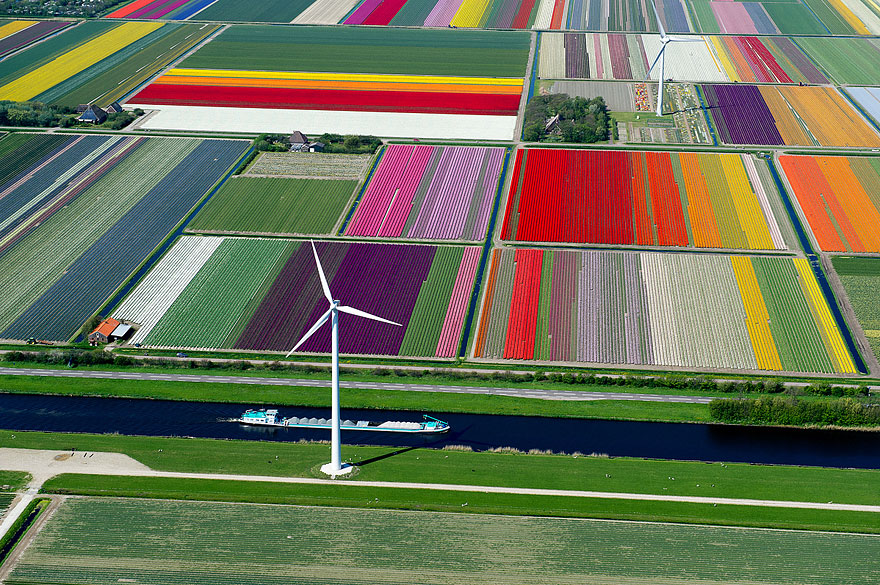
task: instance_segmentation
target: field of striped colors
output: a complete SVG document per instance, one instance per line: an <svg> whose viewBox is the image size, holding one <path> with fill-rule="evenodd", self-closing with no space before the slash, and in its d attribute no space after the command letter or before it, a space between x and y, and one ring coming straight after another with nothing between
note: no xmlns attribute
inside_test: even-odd
<svg viewBox="0 0 880 585"><path fill-rule="evenodd" d="M45 64L24 74L0 87L0 100L26 101L46 91L56 85L119 51L160 28L163 24L132 22L121 24L75 47Z"/></svg>
<svg viewBox="0 0 880 585"><path fill-rule="evenodd" d="M500 179L505 152L503 148L413 146L409 145L390 145L386 150L344 233L353 236L480 241L484 239Z"/></svg>
<svg viewBox="0 0 880 585"><path fill-rule="evenodd" d="M806 258L793 258L594 251L570 251L527 249L496 249L493 254L473 355L477 358L720 369L855 373L855 366Z"/></svg>
<svg viewBox="0 0 880 585"><path fill-rule="evenodd" d="M781 207L778 193L766 166L748 155L691 153L558 150L551 149L520 149L517 153L501 237L506 240L652 246L692 246L706 248L765 250L786 249L792 238Z"/></svg>
<svg viewBox="0 0 880 585"><path fill-rule="evenodd" d="M112 315L141 325L132 340L151 346L197 348L231 348L261 351L288 351L327 308L320 286L309 242L273 239L186 236L181 238ZM457 355L480 254L480 247L445 247L418 245L319 242L315 243L332 292L345 303L404 325L397 327L340 314L340 352L348 354L395 355L448 358ZM327 353L330 349L329 325L324 327L303 346L303 352Z"/></svg>
<svg viewBox="0 0 880 585"><path fill-rule="evenodd" d="M473 114L509 116L517 114L524 81L518 78L505 78L380 74L359 74L198 69L172 69L136 95L130 102L162 105L229 106L256 108L270 107L307 110L380 111L422 113Z"/></svg>
<svg viewBox="0 0 880 585"><path fill-rule="evenodd" d="M785 145L851 147L880 147L880 136L835 88L810 86L701 85L700 88L721 140L728 144Z"/></svg>
<svg viewBox="0 0 880 585"><path fill-rule="evenodd" d="M783 155L778 158L820 248L825 251L867 253L880 253L880 159L868 157L800 156Z"/></svg>

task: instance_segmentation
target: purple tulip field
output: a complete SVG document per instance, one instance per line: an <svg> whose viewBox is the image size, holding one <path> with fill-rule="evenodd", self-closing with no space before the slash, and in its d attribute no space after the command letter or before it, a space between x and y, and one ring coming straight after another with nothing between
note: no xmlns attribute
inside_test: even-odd
<svg viewBox="0 0 880 585"><path fill-rule="evenodd" d="M171 250L114 313L114 317L141 324L135 338L150 346L200 348L229 348L262 351L288 351L328 308L320 287L311 247L307 242L276 239L228 238L186 236L179 239ZM452 357L457 354L480 254L480 248L369 243L319 242L315 243L333 295L344 303L402 324L398 327L340 314L340 351L347 354ZM302 347L303 353L328 353L330 349L330 329L327 324Z"/></svg>
<svg viewBox="0 0 880 585"><path fill-rule="evenodd" d="M442 240L478 241L484 239L495 195L499 184L505 152L504 148L458 147L438 147L418 145L391 145L386 150L344 233L349 236Z"/></svg>

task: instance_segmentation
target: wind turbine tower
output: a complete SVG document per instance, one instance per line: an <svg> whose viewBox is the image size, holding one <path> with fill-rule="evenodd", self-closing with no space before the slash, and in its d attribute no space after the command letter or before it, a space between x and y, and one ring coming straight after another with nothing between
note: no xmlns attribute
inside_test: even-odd
<svg viewBox="0 0 880 585"><path fill-rule="evenodd" d="M327 310L306 333L287 355L289 357L329 319L332 325L332 381L331 422L331 461L320 468L322 472L331 476L343 475L348 473L354 468L348 464L343 465L341 461L340 415L339 382L339 345L338 316L339 312L345 313L397 326L401 324L376 316L352 307L341 305L339 300L334 300L329 288L322 266L313 241L311 243L323 292L330 306Z"/></svg>
<svg viewBox="0 0 880 585"><path fill-rule="evenodd" d="M705 42L700 38L683 37L667 36L658 12L654 0L651 0L652 7L655 15L660 34L661 48L657 56L651 66L648 73L648 79L659 61L660 65L660 74L656 115L662 117L663 93L663 87L665 79L665 53L669 43L676 42Z"/></svg>

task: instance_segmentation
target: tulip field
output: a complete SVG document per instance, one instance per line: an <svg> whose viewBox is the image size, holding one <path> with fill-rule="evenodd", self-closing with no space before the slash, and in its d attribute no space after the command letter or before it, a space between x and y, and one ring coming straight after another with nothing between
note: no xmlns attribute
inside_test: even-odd
<svg viewBox="0 0 880 585"><path fill-rule="evenodd" d="M359 180L365 176L374 155L363 155L287 152L263 152L258 157L247 169L245 174L255 176L311 178L347 179Z"/></svg>
<svg viewBox="0 0 880 585"><path fill-rule="evenodd" d="M874 87L847 87L846 91L856 102L863 112L872 118L875 123L880 123L880 88Z"/></svg>
<svg viewBox="0 0 880 585"><path fill-rule="evenodd" d="M800 258L673 254L644 252L570 251L528 249L494 250L473 355L478 358L723 369L855 373L855 366L807 261Z"/></svg>
<svg viewBox="0 0 880 585"><path fill-rule="evenodd" d="M104 18L146 19L187 20L218 0L135 0L107 14Z"/></svg>
<svg viewBox="0 0 880 585"><path fill-rule="evenodd" d="M787 249L793 238L775 186L765 165L748 155L691 153L555 150L547 149L520 149L517 153L501 237L506 240L530 242L555 242L653 246L693 246L697 247L760 250Z"/></svg>
<svg viewBox="0 0 880 585"><path fill-rule="evenodd" d="M72 24L70 21L45 21L17 20L0 23L0 57L56 32Z"/></svg>
<svg viewBox="0 0 880 585"><path fill-rule="evenodd" d="M858 58L867 49L872 56L877 50L875 39L819 39L823 44L813 43L817 39L807 38L740 36L714 36L694 37L703 43L672 44L667 54L666 67L667 77L680 81L711 82L804 83L827 84L832 79L812 62L817 54L833 51L834 59L825 59L836 64L850 57ZM541 36L539 76L548 79L581 78L616 80L645 80L650 66L659 52L661 45L657 34L549 33ZM834 72L839 83L857 82L865 76L839 66ZM659 80L659 71L655 71L651 79ZM811 50L806 52L802 44Z"/></svg>
<svg viewBox="0 0 880 585"><path fill-rule="evenodd" d="M229 348L262 351L288 351L328 307L320 289L311 247L307 242L277 239L227 238L187 236L180 239L115 312L114 317L141 324L134 339L148 346L200 348ZM457 355L480 254L480 248L329 242L315 243L334 296L361 309L402 324L400 328L341 314L340 352L352 354L452 357ZM318 333L303 346L302 352L328 353L329 334ZM369 266L369 279L363 276Z"/></svg>
<svg viewBox="0 0 880 585"><path fill-rule="evenodd" d="M835 88L825 87L730 85L701 85L701 90L721 140L729 144L828 146L847 147L880 147L880 136L842 96Z"/></svg>
<svg viewBox="0 0 880 585"><path fill-rule="evenodd" d="M504 148L448 147L390 145L384 153L344 232L351 236L480 241L484 239L500 179L505 152Z"/></svg>
<svg viewBox="0 0 880 585"><path fill-rule="evenodd" d="M168 71L131 99L130 103L169 105L320 110L366 111L435 114L459 114L516 116L524 83L520 78L457 77L410 75L279 72L180 68Z"/></svg>
<svg viewBox="0 0 880 585"><path fill-rule="evenodd" d="M330 234L347 208L357 185L358 181L253 177L231 177L187 226L188 231L204 233L229 233L267 235L318 234Z"/></svg>
<svg viewBox="0 0 880 585"><path fill-rule="evenodd" d="M880 254L880 159L864 157L814 156L797 156L783 155L778 159L781 165L819 246L824 251Z"/></svg>
<svg viewBox="0 0 880 585"><path fill-rule="evenodd" d="M482 31L339 28L332 35L323 27L233 26L127 100L128 105L161 110L149 127L247 131L268 131L287 126L318 134L326 132L443 138L477 138L482 133L490 139L511 139L524 86L523 79L529 47L529 35L520 32L502 36Z"/></svg>
<svg viewBox="0 0 880 585"><path fill-rule="evenodd" d="M88 21L62 31L57 35L6 58L0 65L0 99L19 101L30 100L75 107L78 103L96 103L105 106L121 98L211 33L217 30L217 26L150 23L114 23L107 21ZM6 39L0 39L0 56L6 43L40 25L44 35L61 29L65 23L52 23L53 27L42 27L43 23L26 28Z"/></svg>
<svg viewBox="0 0 880 585"><path fill-rule="evenodd" d="M0 337L18 339L33 337L67 341L133 272L228 168L244 154L249 143L237 141L71 134L65 135L12 135L0 141L0 150L5 154L0 169L0 287Z"/></svg>

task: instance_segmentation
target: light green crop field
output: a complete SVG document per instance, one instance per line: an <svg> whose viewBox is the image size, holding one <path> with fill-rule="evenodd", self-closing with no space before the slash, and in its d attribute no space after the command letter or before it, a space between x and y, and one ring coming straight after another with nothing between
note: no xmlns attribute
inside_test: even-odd
<svg viewBox="0 0 880 585"><path fill-rule="evenodd" d="M358 181L349 180L334 180L250 177L235 177L225 183L218 193L214 195L188 226L188 231L220 233L271 234L329 234L346 208Z"/></svg>
<svg viewBox="0 0 880 585"><path fill-rule="evenodd" d="M222 584L325 584L384 583L465 584L612 583L616 584L681 583L762 583L860 585L880 582L880 536L746 529L704 526L360 509L92 498L77 498L64 501L21 558L8 580L8 584L114 584L131 581L141 584L201 583Z"/></svg>

